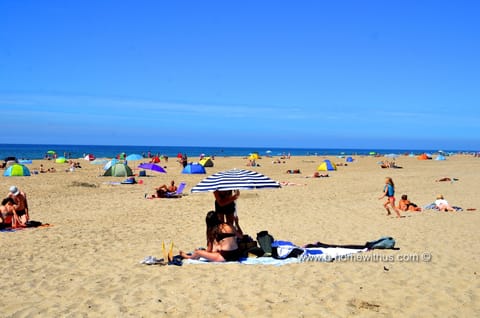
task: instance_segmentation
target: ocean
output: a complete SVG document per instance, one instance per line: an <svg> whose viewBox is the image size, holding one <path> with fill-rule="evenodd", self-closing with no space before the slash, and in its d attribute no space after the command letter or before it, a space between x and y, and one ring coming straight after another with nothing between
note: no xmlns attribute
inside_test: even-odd
<svg viewBox="0 0 480 318"><path fill-rule="evenodd" d="M406 154L412 153L416 154L437 152L440 150L424 149L419 150L407 149L352 149L298 148L291 148L287 147L283 148L228 147L176 146L124 146L102 145L59 145L37 144L0 144L0 160L12 156L18 159L43 159L49 151L54 152L59 156L64 156L68 158L82 158L88 154L92 154L98 158L115 158L119 153L134 154L138 154L148 157L148 154L154 155L158 154L170 157L175 157L180 153L193 158L198 157L202 154L209 156L219 156L223 157L234 156L247 156L251 153L256 152L262 156L268 155L275 156L285 155L298 156L347 155L368 155L372 153L383 154ZM448 153L455 153L460 152L457 150L442 150Z"/></svg>

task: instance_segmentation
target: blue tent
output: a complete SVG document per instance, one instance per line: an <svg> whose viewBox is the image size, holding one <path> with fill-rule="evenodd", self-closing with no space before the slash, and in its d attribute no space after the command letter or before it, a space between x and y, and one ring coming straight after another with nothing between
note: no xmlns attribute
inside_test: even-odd
<svg viewBox="0 0 480 318"><path fill-rule="evenodd" d="M446 160L445 156L442 155L438 155L435 160Z"/></svg>
<svg viewBox="0 0 480 318"><path fill-rule="evenodd" d="M183 168L182 173L185 174L205 174L206 172L204 166L198 163L189 163Z"/></svg>
<svg viewBox="0 0 480 318"><path fill-rule="evenodd" d="M352 162L355 160L353 158L349 156L349 157L346 158L346 162Z"/></svg>

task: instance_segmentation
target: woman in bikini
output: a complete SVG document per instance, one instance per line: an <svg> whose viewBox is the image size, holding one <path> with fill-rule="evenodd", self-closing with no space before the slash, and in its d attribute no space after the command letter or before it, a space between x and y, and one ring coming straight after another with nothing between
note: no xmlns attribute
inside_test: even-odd
<svg viewBox="0 0 480 318"><path fill-rule="evenodd" d="M238 235L234 228L230 225L221 221L216 211L211 211L207 213L206 220L207 229L206 233L207 239L207 250L197 249L190 255L182 251L178 252L184 259L197 259L204 258L209 261L216 262L237 261L241 258L241 253L238 247L237 240Z"/></svg>

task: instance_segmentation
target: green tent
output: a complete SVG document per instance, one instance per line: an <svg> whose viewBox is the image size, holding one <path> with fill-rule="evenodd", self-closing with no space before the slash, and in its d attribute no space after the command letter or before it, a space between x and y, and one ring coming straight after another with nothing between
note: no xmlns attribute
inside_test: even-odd
<svg viewBox="0 0 480 318"><path fill-rule="evenodd" d="M109 168L105 171L104 176L108 176L123 177L133 176L133 172L129 166L123 163L116 163Z"/></svg>

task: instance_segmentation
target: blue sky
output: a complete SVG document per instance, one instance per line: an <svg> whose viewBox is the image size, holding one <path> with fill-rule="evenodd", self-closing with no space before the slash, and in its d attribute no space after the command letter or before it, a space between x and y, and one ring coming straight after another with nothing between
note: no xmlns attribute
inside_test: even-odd
<svg viewBox="0 0 480 318"><path fill-rule="evenodd" d="M0 143L39 143L62 144L220 146L422 149L480 150L479 126L480 76L480 1L249 1L26 1L0 0L0 108L1 126Z"/></svg>

